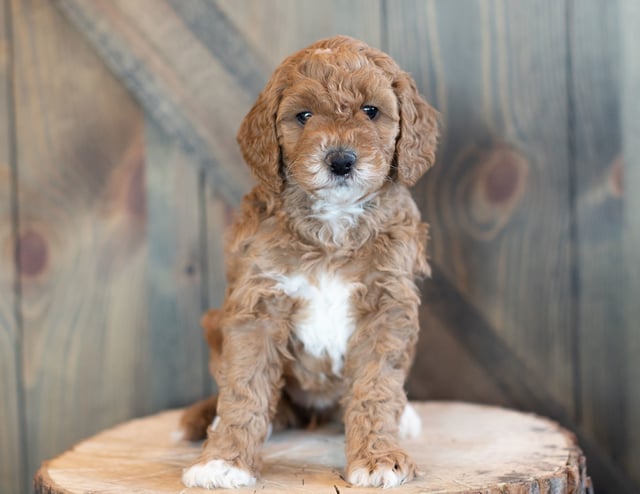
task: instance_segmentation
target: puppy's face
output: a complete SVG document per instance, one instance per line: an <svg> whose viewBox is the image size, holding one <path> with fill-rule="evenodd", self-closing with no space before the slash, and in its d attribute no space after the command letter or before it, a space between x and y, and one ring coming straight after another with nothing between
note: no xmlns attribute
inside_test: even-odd
<svg viewBox="0 0 640 494"><path fill-rule="evenodd" d="M333 203L350 203L359 201L379 189L390 176L400 118L397 98L392 86L392 80L363 54L329 49L319 49L308 54L304 61L291 69L288 86L283 90L276 118L276 129L286 180L299 186L314 198Z"/></svg>
<svg viewBox="0 0 640 494"><path fill-rule="evenodd" d="M410 75L402 71L388 55L352 38L337 36L316 43L289 57L278 67L240 126L238 140L243 156L254 174L266 188L278 194L286 183L298 186L314 197L337 203L354 202L376 191L389 179L411 187L434 162L438 135L437 114L420 96Z"/></svg>

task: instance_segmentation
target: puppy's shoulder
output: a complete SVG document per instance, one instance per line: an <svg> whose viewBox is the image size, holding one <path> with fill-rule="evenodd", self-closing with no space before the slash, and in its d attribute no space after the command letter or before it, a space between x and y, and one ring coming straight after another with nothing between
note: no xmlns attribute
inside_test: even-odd
<svg viewBox="0 0 640 494"><path fill-rule="evenodd" d="M268 219L274 217L281 201L280 197L266 187L260 184L243 197L238 211L235 213L232 225L227 236L227 241L233 243L235 239L254 235Z"/></svg>
<svg viewBox="0 0 640 494"><path fill-rule="evenodd" d="M275 193L264 185L261 184L256 186L247 194L243 198L240 205L239 213L236 219L236 223L262 221L273 214L281 200L280 195Z"/></svg>
<svg viewBox="0 0 640 494"><path fill-rule="evenodd" d="M385 215L392 224L408 224L417 226L421 221L421 214L410 192L405 186L398 184L392 184L394 185L386 189L384 194L381 195L380 202L380 206L386 214Z"/></svg>
<svg viewBox="0 0 640 494"><path fill-rule="evenodd" d="M410 192L405 186L396 185L387 190L382 199L381 203L386 219L385 226L382 230L385 241L380 243L383 249L389 249L381 254L375 253L379 258L387 260L397 266L405 265L408 272L412 273L415 278L429 277L430 269L427 262L427 247L429 232L428 224L422 221L421 214Z"/></svg>

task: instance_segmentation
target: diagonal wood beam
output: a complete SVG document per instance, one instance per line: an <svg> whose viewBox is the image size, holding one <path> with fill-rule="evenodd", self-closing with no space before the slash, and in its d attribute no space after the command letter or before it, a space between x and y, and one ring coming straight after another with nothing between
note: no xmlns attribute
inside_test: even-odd
<svg viewBox="0 0 640 494"><path fill-rule="evenodd" d="M246 41L244 36L231 21L223 10L214 2L203 0L167 0L169 4L195 36L211 54L215 58L232 74L236 82L249 94L257 96L262 89L270 71L264 61L264 57L260 56Z"/></svg>
<svg viewBox="0 0 640 494"><path fill-rule="evenodd" d="M237 204L244 193L251 187L252 180L235 144L235 132L241 116L246 112L268 76L267 70L262 67L257 56L238 31L215 5L199 1L179 2L163 0L140 0L133 2L114 0L56 0L56 4L77 29L82 32L111 69L164 131L178 140L205 167L213 188L232 204Z"/></svg>
<svg viewBox="0 0 640 494"><path fill-rule="evenodd" d="M430 262L432 269L432 277L424 283L422 292L424 303L421 310L427 311L443 323L478 364L483 367L512 401L514 407L552 418L576 434L586 455L591 475L606 483L607 491L628 494L632 494L637 491L630 480L611 459L572 418L561 404L548 393L546 385L535 376L515 353L501 339L485 318L459 291L448 279L439 267Z"/></svg>

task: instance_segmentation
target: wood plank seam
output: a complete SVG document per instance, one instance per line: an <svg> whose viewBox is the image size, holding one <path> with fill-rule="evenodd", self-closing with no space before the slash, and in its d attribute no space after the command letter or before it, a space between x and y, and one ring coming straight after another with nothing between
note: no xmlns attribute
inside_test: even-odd
<svg viewBox="0 0 640 494"><path fill-rule="evenodd" d="M625 79L622 75L623 60L620 36L621 2L612 0L605 6L596 0L567 3L570 60L569 103L575 113L571 135L573 139L573 185L575 190L574 219L576 241L575 265L579 277L574 298L578 312L575 326L579 333L573 345L575 364L579 367L576 396L580 425L610 458L623 468L637 485L639 468L632 468L625 460L637 457L631 446L634 424L640 425L632 411L635 392L628 389L627 384L635 381L630 376L636 359L625 358L631 342L625 328L634 318L624 317L624 304L635 291L626 287L624 281L633 263L624 253L625 236L628 231L623 219L630 195L625 189L622 134L626 126L622 124L622 113L627 106L620 91Z"/></svg>
<svg viewBox="0 0 640 494"><path fill-rule="evenodd" d="M23 489L30 484L27 465L29 460L25 404L25 387L23 369L24 350L23 337L24 327L21 307L22 291L20 274L18 262L20 224L19 217L18 183L19 185L18 167L16 119L16 98L14 69L15 51L13 27L13 12L11 0L6 0L2 3L5 10L5 30L8 43L7 52L7 92L6 96L8 115L8 147L10 178L10 196L11 220L13 281L12 285L13 297L13 317L15 325L14 342L16 389L17 393L18 435L21 444L18 452L20 471L17 475L22 479Z"/></svg>
<svg viewBox="0 0 640 494"><path fill-rule="evenodd" d="M389 28L387 20L388 18L388 8L389 10L388 0L380 0L380 18L381 22L380 31L380 35L381 49L388 53L389 51Z"/></svg>
<svg viewBox="0 0 640 494"><path fill-rule="evenodd" d="M191 157L184 153L181 146L174 139L170 139L148 116L145 120L145 176L148 211L147 218L148 267L147 300L151 333L148 343L151 349L151 367L154 378L151 385L152 409L160 409L191 401L200 397L208 379L206 375L208 358L202 349L202 335L198 323L201 312L202 286L200 240L200 220L195 213L199 211L199 193L201 169L189 162Z"/></svg>
<svg viewBox="0 0 640 494"><path fill-rule="evenodd" d="M622 431L628 449L625 463L627 470L631 472L636 484L640 486L640 388L637 384L640 380L640 363L637 357L640 350L640 332L637 327L640 320L640 305L637 298L640 292L640 197L636 188L640 182L640 103L638 96L640 92L640 65L638 57L638 48L640 44L640 33L636 27L640 22L640 3L634 0L620 0L619 14L617 19L621 20L619 30L621 41L622 67L621 71L621 114L622 144L624 168L620 170L621 188L626 194L624 198L625 207L623 217L624 231L622 243L625 269L623 311L625 345L622 359L628 367L623 392L628 398L628 416L631 420Z"/></svg>
<svg viewBox="0 0 640 494"><path fill-rule="evenodd" d="M206 196L207 182L205 170L200 170L198 177L198 207L199 211L198 215L199 221L199 255L201 268L200 293L200 305L202 313L210 308L210 297L214 290L214 287L209 286L209 246L208 238ZM211 392L211 385L212 377L208 365L202 367L203 374L202 383L203 383L202 396L208 396ZM202 354L203 362L208 362L209 356L209 350L208 345L202 344Z"/></svg>
<svg viewBox="0 0 640 494"><path fill-rule="evenodd" d="M578 228L577 203L577 186L576 127L576 97L573 89L575 73L572 48L573 30L572 18L573 14L573 0L567 0L565 5L566 81L567 105L567 164L569 173L572 178L568 183L569 216L570 272L569 284L572 296L570 300L570 335L572 343L572 388L574 408L573 415L574 423L582 424L582 414L580 404L582 403L581 392L581 378L582 374L580 352L580 309L581 289L579 264L580 240Z"/></svg>

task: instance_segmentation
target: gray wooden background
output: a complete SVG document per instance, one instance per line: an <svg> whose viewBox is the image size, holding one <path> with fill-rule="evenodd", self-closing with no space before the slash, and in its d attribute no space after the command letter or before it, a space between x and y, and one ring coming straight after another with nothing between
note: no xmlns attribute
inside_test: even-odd
<svg viewBox="0 0 640 494"><path fill-rule="evenodd" d="M221 236L239 199L252 185L234 142L237 125L275 66L285 56L319 38L339 33L356 36L390 53L414 77L426 98L442 112L445 128L436 166L414 189L415 198L432 227L433 279L424 283L421 344L407 389L415 399L463 399L509 406L550 416L575 432L585 450L597 493L640 492L640 193L640 80L640 2L633 0L237 0L0 0L0 493L27 493L38 464L94 432L128 418L190 403L213 389L206 367L207 353L198 324L201 311L220 302L224 284Z"/></svg>

